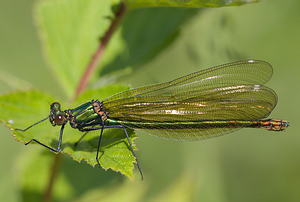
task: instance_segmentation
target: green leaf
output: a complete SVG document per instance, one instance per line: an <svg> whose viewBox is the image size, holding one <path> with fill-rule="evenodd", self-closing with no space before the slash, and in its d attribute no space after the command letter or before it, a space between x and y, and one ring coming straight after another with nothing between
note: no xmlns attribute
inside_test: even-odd
<svg viewBox="0 0 300 202"><path fill-rule="evenodd" d="M34 138L46 145L56 149L57 147L60 129L59 127L53 127L47 120L35 126L24 132L15 130L17 128L24 129L49 115L49 103L56 101L53 97L44 93L37 91L20 91L0 96L0 119L12 130L16 140L24 143ZM101 142L99 162L104 169L111 169L121 173L133 179L133 172L135 159L132 154L131 150L124 131L119 129L105 129ZM69 153L72 158L77 161L85 160L89 164L93 166L97 165L96 158L95 160L100 132L101 131L90 132L85 136L79 144L75 146L75 143L82 137L83 133L67 125L65 128L62 143L61 153ZM80 96L74 107L92 99L96 99L102 96L107 97L122 90L128 89L125 87L113 85L111 86L87 91ZM127 131L134 148L135 150L136 148L133 141L136 137L136 136L133 130L128 129ZM67 105L62 102L62 109L67 109Z"/></svg>
<svg viewBox="0 0 300 202"><path fill-rule="evenodd" d="M64 91L68 98L75 94L74 93L83 73L97 48L101 38L106 31L110 23L108 17L112 16L110 1L92 0L44 0L39 2L35 13L40 35L47 60L51 68L54 72Z"/></svg>
<svg viewBox="0 0 300 202"><path fill-rule="evenodd" d="M126 2L130 8L151 7L192 7L196 8L205 7L216 7L231 6L235 6L250 3L257 2L260 0L212 0L214 1L208 0L175 0L177 1L171 0L158 0L160 1L154 0L126 0Z"/></svg>
<svg viewBox="0 0 300 202"><path fill-rule="evenodd" d="M49 114L49 104L47 103L52 103L54 101L53 97L47 94L41 92L35 91L17 91L2 95L0 98L0 119L10 128L25 128L34 123L42 119L47 117ZM28 137L22 133L18 131L14 131L14 134L17 140L24 143L28 141ZM38 129L43 129L44 125L50 125L43 123L34 128L33 128L32 132L35 131L42 134L43 132ZM48 128L48 131L43 131L45 132L50 132ZM49 128L51 129L54 127Z"/></svg>
<svg viewBox="0 0 300 202"><path fill-rule="evenodd" d="M124 18L117 32L113 36L107 47L102 59L99 69L101 76L114 72L119 71L125 67L131 67L134 71L141 67L146 63L150 61L159 54L166 48L173 43L180 33L181 27L190 19L199 13L199 9L177 8L148 8L146 9L138 9L128 13Z"/></svg>

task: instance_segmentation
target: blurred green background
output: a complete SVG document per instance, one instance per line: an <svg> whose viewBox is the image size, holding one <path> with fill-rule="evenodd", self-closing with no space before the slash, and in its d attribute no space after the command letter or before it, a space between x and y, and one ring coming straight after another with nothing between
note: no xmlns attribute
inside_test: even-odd
<svg viewBox="0 0 300 202"><path fill-rule="evenodd" d="M229 201L299 201L300 173L300 151L299 147L300 139L298 121L300 93L299 67L300 25L299 1L266 0L259 3L237 7L203 9L183 26L179 37L164 51L145 65L139 66L129 75L122 78L121 82L136 87L170 80L186 74L216 65L243 59L260 59L270 62L274 68L274 75L267 85L277 92L279 99L277 106L270 117L289 121L291 126L284 132L278 133L261 130L245 129L222 137L196 142L179 142L163 140L142 134L136 142L139 149L137 154L144 173L145 180L141 182L137 171L135 175L136 179L134 183L114 172L90 167L83 162L79 165L66 155L60 167L65 186L59 187L62 193L79 200L86 195L92 200L98 199L118 201ZM2 1L0 9L0 79L0 92L4 93L13 89L1 80L8 77L2 71L29 82L41 89L54 93L59 85L48 68L44 59L32 14L35 1ZM21 201L26 192L21 192L22 168L31 163L31 152L39 148L35 146L27 147L15 141L9 130L2 125L0 139L1 150L0 183L0 198L4 201ZM40 161L36 161L36 169L48 169L39 166ZM49 170L52 164L49 160Z"/></svg>

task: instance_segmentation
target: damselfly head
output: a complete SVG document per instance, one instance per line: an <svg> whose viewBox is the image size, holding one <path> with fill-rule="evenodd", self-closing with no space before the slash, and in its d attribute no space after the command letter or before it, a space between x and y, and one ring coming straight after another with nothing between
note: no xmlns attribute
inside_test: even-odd
<svg viewBox="0 0 300 202"><path fill-rule="evenodd" d="M66 113L60 110L61 105L59 104L61 103L55 102L51 104L50 108L50 112L49 119L52 125L54 126L58 125L59 126L65 124L67 121Z"/></svg>

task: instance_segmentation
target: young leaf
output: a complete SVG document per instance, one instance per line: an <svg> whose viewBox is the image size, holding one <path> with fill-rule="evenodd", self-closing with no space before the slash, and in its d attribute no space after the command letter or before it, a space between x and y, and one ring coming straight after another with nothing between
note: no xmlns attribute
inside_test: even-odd
<svg viewBox="0 0 300 202"><path fill-rule="evenodd" d="M126 0L126 2L131 8L150 7L162 7L160 6L169 7L192 7L196 8L205 7L216 7L231 6L235 6L244 4L249 3L257 2L260 0L216 0L212 1L202 0L176 0L178 1L170 0L159 0L161 1L153 0Z"/></svg>
<svg viewBox="0 0 300 202"><path fill-rule="evenodd" d="M53 127L47 120L31 128L24 132L14 129L24 129L33 124L45 118L49 115L49 105L56 100L51 96L41 92L35 91L20 91L0 96L0 119L12 130L16 140L24 143L29 141L32 139L36 139L42 143L56 149L58 142L60 127ZM111 169L121 173L133 179L133 171L135 159L133 156L124 131L119 129L108 129L104 131L100 149L100 156L99 160L101 165L104 169ZM61 152L70 154L73 159L77 161L85 160L89 164L93 166L97 165L96 158L95 160L100 132L101 131L91 132L87 133L83 139L76 145L75 143L82 137L83 133L66 125L63 136ZM127 89L126 87L114 86L91 90L89 92L83 93L79 100L83 100L87 101L92 100L91 96L97 96L92 98L97 99L101 95L108 96L121 90ZM127 131L134 148L135 148L133 141L136 137L134 131L129 129ZM66 105L62 102L62 109L67 109Z"/></svg>
<svg viewBox="0 0 300 202"><path fill-rule="evenodd" d="M73 95L85 69L98 46L101 38L106 31L111 21L109 18L113 16L110 6L110 1L90 0L45 0L39 2L35 13L40 35L42 39L46 57L52 70L53 70L59 81L65 94L69 97Z"/></svg>

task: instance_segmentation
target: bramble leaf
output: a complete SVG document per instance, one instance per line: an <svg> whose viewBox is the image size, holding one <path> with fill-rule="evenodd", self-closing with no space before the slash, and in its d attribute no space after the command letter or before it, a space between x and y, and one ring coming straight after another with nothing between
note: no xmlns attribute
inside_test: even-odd
<svg viewBox="0 0 300 202"><path fill-rule="evenodd" d="M34 138L46 145L47 145L55 149L57 148L60 129L60 127L54 127L46 120L39 124L38 124L24 132L14 129L24 129L49 115L49 105L56 100L50 95L37 91L32 90L30 91L18 91L0 96L0 119L11 129L16 140L24 143ZM124 131L120 129L105 129L101 142L99 162L104 169L111 169L121 173L133 179L133 172L135 159L132 154ZM69 153L72 158L77 161L85 160L89 164L93 166L97 165L96 158L95 160L100 132L100 130L90 132L75 146L76 143L84 133L72 128L68 124L65 128L63 136L61 153ZM96 99L102 97L107 97L122 90L128 89L126 87L113 85L99 89L90 90L82 94L75 103L81 104L92 99ZM127 131L134 148L136 149L133 142L136 136L133 130L128 129ZM62 109L67 109L67 105L62 102Z"/></svg>
<svg viewBox="0 0 300 202"><path fill-rule="evenodd" d="M59 81L65 94L69 97L73 95L80 80L88 64L96 50L101 39L112 21L108 18L113 16L111 9L110 1L78 0L45 0L38 2L35 13L40 35L42 40L46 58L52 70L53 70Z"/></svg>

